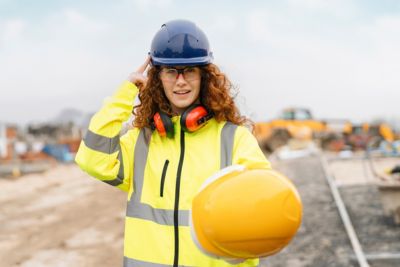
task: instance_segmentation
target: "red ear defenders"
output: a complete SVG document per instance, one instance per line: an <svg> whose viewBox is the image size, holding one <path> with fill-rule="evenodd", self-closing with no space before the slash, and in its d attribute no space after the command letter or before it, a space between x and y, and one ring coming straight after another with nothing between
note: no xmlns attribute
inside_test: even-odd
<svg viewBox="0 0 400 267"><path fill-rule="evenodd" d="M206 122L212 118L212 114L202 105L192 105L186 110L181 114L180 123L182 129L187 132L193 132L204 126ZM153 122L152 124L153 128L157 130L160 136L166 136L171 139L174 135L174 127L173 123L168 115L162 112L157 112L153 117Z"/></svg>

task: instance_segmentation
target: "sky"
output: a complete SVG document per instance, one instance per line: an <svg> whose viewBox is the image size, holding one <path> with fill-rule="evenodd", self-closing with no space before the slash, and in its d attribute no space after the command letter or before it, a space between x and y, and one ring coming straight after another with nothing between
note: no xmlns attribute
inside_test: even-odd
<svg viewBox="0 0 400 267"><path fill-rule="evenodd" d="M57 1L0 0L0 122L17 123L39 122L55 118L63 109L72 108L91 113L98 110L106 97L111 95L133 70L142 64L149 50L152 38L163 23L175 19L188 19L196 23L207 35L214 55L214 61L230 79L238 92L236 99L242 113L257 121L267 121L277 116L281 110L287 107L307 107L320 119L332 118L364 121L379 118L393 119L400 117L400 0L297 0L241 1L134 0L96 1L61 0Z"/></svg>

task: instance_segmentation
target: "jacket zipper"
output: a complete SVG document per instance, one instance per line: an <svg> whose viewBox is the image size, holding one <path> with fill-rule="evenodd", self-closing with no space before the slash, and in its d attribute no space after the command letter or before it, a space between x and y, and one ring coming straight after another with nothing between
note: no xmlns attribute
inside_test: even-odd
<svg viewBox="0 0 400 267"><path fill-rule="evenodd" d="M168 167L169 161L168 159L167 159L164 164L163 171L162 169L162 174L160 184L160 197L163 197L164 186L166 173Z"/></svg>
<svg viewBox="0 0 400 267"><path fill-rule="evenodd" d="M176 182L175 196L174 213L174 245L175 243L174 252L174 260L173 267L178 267L179 253L179 226L178 228L179 223L178 218L179 204L180 186L181 176L183 164L185 149L184 131L181 128L180 137L180 156L177 173Z"/></svg>

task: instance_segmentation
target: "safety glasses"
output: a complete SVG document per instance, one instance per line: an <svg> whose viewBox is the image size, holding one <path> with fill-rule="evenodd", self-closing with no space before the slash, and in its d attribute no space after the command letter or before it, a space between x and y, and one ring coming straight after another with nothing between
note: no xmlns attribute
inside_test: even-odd
<svg viewBox="0 0 400 267"><path fill-rule="evenodd" d="M189 82L190 81L192 81L200 79L201 75L201 71L199 67L186 67L181 69L171 68L167 67L166 69L165 67L161 69L159 76L162 81L174 83L178 78L180 73L181 74L182 74L184 79Z"/></svg>

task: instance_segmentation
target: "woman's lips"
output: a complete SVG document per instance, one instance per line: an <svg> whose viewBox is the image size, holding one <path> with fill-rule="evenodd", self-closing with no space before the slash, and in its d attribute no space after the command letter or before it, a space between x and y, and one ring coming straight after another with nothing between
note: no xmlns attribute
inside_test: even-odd
<svg viewBox="0 0 400 267"><path fill-rule="evenodd" d="M190 93L190 90L181 90L177 91L174 91L174 94L183 95Z"/></svg>

